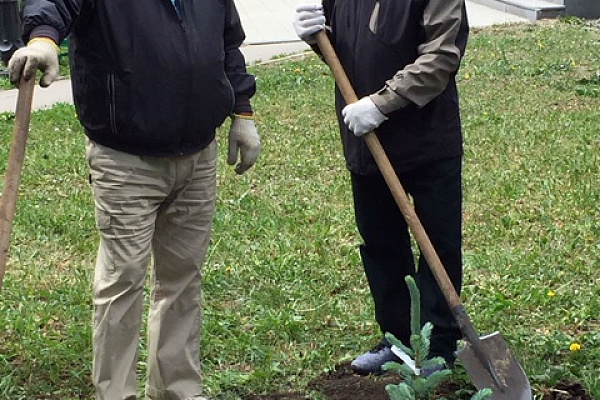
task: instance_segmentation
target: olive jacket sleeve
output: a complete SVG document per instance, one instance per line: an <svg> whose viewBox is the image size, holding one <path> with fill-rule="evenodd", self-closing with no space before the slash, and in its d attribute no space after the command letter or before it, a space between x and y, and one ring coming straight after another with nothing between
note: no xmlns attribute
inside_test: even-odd
<svg viewBox="0 0 600 400"><path fill-rule="evenodd" d="M413 103L420 107L424 106L443 92L452 76L456 73L459 67L462 55L457 42L457 38L462 24L466 22L465 6L463 0L429 0L424 10L421 22L425 32L425 40L418 48L418 56L413 63L407 65L387 81L382 89L370 97L378 108L386 115Z"/></svg>

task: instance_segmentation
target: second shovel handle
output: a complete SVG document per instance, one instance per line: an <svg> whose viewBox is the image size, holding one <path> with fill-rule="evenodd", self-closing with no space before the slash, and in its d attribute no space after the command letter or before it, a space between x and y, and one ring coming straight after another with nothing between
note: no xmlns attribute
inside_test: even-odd
<svg viewBox="0 0 600 400"><path fill-rule="evenodd" d="M393 196L425 258L451 310L463 305L446 271L412 205L375 133L371 132L363 136ZM325 31L321 31L316 36L317 43L326 62L330 68L340 91L347 104L355 103L358 98ZM468 324L471 322L461 321Z"/></svg>
<svg viewBox="0 0 600 400"><path fill-rule="evenodd" d="M16 108L12 142L10 147L8 160L4 178L4 185L0 199L0 289L2 288L2 284L5 273L13 221L20 182L22 168L24 163L26 146L28 136L32 102L35 85L35 78L27 80L21 79L18 95Z"/></svg>

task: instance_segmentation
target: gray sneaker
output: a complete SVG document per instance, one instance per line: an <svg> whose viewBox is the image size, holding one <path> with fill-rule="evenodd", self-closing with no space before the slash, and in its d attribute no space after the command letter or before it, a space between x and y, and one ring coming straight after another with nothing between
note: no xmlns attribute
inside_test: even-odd
<svg viewBox="0 0 600 400"><path fill-rule="evenodd" d="M359 356L351 363L351 367L354 372L360 375L377 374L382 372L381 367L387 362L402 362L392 351L390 345L384 342L380 342L377 346L365 353Z"/></svg>
<svg viewBox="0 0 600 400"><path fill-rule="evenodd" d="M428 367L421 369L421 377L426 378L427 378L433 374L433 373L446 370L450 370L452 368L445 365L435 365L437 366Z"/></svg>

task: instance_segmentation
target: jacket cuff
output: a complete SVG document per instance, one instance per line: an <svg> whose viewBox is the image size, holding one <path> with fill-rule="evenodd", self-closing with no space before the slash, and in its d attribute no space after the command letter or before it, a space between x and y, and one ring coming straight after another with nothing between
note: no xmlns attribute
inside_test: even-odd
<svg viewBox="0 0 600 400"><path fill-rule="evenodd" d="M252 114L253 110L250 101L250 97L248 96L237 96L235 100L234 110L233 110L235 114Z"/></svg>
<svg viewBox="0 0 600 400"><path fill-rule="evenodd" d="M411 103L409 100L398 94L391 89L387 86L386 86L375 94L370 95L370 98L377 107L384 115L388 115L398 110L407 106Z"/></svg>
<svg viewBox="0 0 600 400"><path fill-rule="evenodd" d="M38 37L43 37L48 38L54 41L58 46L60 43L60 36L58 30L51 26L47 25L42 25L35 27L32 31L28 40Z"/></svg>

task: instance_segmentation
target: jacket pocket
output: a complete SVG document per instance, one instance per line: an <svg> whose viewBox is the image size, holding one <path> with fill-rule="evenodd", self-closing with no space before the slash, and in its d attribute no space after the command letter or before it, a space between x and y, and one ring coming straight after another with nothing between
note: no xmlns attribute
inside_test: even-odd
<svg viewBox="0 0 600 400"><path fill-rule="evenodd" d="M96 225L98 230L103 231L107 231L111 226L111 222L110 215L106 212L102 210L98 209L96 211Z"/></svg>
<svg viewBox="0 0 600 400"><path fill-rule="evenodd" d="M100 248L102 264L98 266L103 274L113 274L115 271L115 262L113 241L111 240L112 236L110 231L111 227L111 217L106 211L96 208L96 226L101 237L105 237L107 239L103 241L103 246Z"/></svg>
<svg viewBox="0 0 600 400"><path fill-rule="evenodd" d="M231 82L227 77L226 79L228 88L229 88L230 93L231 97L230 108L230 115L233 114L235 106L236 101L235 96L235 91Z"/></svg>
<svg viewBox="0 0 600 400"><path fill-rule="evenodd" d="M227 117L231 115L234 111L235 105L235 90L233 85L224 72L222 73L221 79L216 79L212 82L207 84L207 91L211 94L204 100L206 103L206 109L213 110L210 114L210 120L206 121L208 125L212 129L216 128L222 125Z"/></svg>
<svg viewBox="0 0 600 400"><path fill-rule="evenodd" d="M107 86L109 114L110 124L111 130L114 135L118 134L118 130L116 120L116 95L115 82L115 78L113 74L109 74L107 77Z"/></svg>
<svg viewBox="0 0 600 400"><path fill-rule="evenodd" d="M130 125L129 114L130 116L129 110L131 106L129 99L130 99L129 88L114 74L108 74L106 77L106 91L108 99L108 108L109 122L111 131L115 136L123 133L128 130L123 128Z"/></svg>

